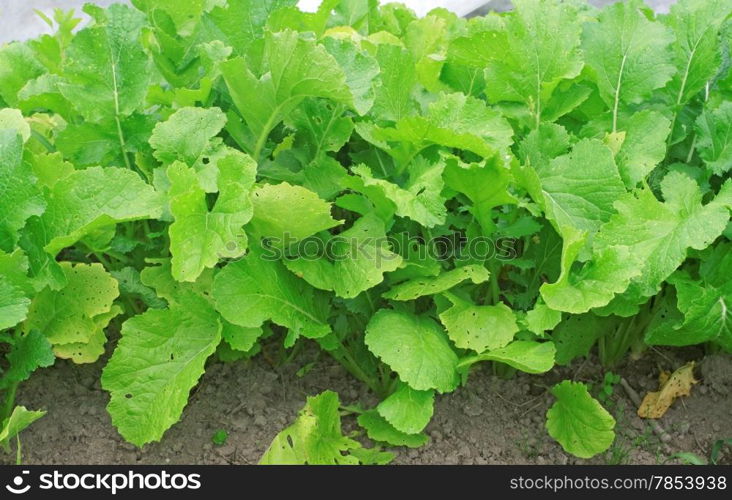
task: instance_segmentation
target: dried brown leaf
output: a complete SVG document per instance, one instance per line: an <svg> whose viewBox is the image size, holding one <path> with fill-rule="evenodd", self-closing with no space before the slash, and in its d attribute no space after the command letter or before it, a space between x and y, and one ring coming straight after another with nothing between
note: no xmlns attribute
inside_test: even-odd
<svg viewBox="0 0 732 500"><path fill-rule="evenodd" d="M678 397L690 395L691 386L698 382L693 376L694 362L690 362L676 370L673 374L662 373L659 377L660 387L659 391L647 393L642 402L637 412L639 417L644 418L661 418Z"/></svg>

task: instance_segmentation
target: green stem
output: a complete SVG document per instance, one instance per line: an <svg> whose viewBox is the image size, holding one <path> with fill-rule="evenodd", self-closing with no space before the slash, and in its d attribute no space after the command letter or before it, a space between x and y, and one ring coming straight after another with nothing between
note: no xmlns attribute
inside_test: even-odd
<svg viewBox="0 0 732 500"><path fill-rule="evenodd" d="M696 146L697 136L698 135L694 134L692 140L687 157L686 158L686 164L690 163L693 158L694 151Z"/></svg>
<svg viewBox="0 0 732 500"><path fill-rule="evenodd" d="M46 137L37 131L32 129L31 132L32 137L33 137L46 148L49 153L56 152L56 147L47 140Z"/></svg>
<svg viewBox="0 0 732 500"><path fill-rule="evenodd" d="M292 349L290 353L285 356L284 357L283 365L287 365L290 364L301 350L302 342L296 342Z"/></svg>
<svg viewBox="0 0 732 500"><path fill-rule="evenodd" d="M20 382L18 381L13 381L6 390L5 399L3 405L0 423L4 423L9 418L13 411L15 404L16 393ZM19 326L13 332L13 337L14 345L19 340L22 334Z"/></svg>
<svg viewBox="0 0 732 500"><path fill-rule="evenodd" d="M102 254L98 252L92 252L92 253L97 260L108 270L112 268L111 264L107 258Z"/></svg>
<svg viewBox="0 0 732 500"><path fill-rule="evenodd" d="M453 293L449 291L444 291L440 293L451 302L454 304L465 302Z"/></svg>
<svg viewBox="0 0 732 500"><path fill-rule="evenodd" d="M19 382L16 381L11 383L6 393L2 413L2 422L5 422L11 415L15 405L15 400Z"/></svg>
<svg viewBox="0 0 732 500"><path fill-rule="evenodd" d="M613 112L612 123L612 133L615 133L617 131L618 111L619 110L620 92L621 86L623 73L627 58L627 55L623 55L623 56L617 82L615 95L614 100Z"/></svg>
<svg viewBox="0 0 732 500"><path fill-rule="evenodd" d="M496 264L495 258L489 262L489 269L491 274L489 282L490 290L490 294L491 304L494 305L498 304L500 300L500 294L499 277L501 270L501 266Z"/></svg>
<svg viewBox="0 0 732 500"><path fill-rule="evenodd" d="M16 434L16 465L18 466L22 464L22 450L20 438L20 433Z"/></svg>
<svg viewBox="0 0 732 500"><path fill-rule="evenodd" d="M379 394L380 389L368 375L364 372L356 361L351 355L337 335L333 335L339 347L338 347L337 351L340 356L335 358L355 377L368 385L370 389Z"/></svg>

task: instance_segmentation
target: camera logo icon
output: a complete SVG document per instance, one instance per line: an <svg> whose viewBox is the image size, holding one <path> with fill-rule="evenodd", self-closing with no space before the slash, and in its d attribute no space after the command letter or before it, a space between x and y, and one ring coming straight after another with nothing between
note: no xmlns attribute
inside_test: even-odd
<svg viewBox="0 0 732 500"><path fill-rule="evenodd" d="M20 475L14 477L11 484L6 485L6 489L10 492L14 494L23 494L29 491L31 487L28 483L24 485L25 481L24 476L29 475L30 472L27 470L23 470Z"/></svg>

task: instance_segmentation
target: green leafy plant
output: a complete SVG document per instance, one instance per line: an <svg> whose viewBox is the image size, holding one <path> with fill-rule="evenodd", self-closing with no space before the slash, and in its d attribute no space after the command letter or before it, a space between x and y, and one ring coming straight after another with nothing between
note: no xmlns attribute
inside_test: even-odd
<svg viewBox="0 0 732 500"><path fill-rule="evenodd" d="M605 373L603 379L602 384L599 389L597 396L597 398L601 403L606 404L610 403L610 399L614 392L615 387L620 381L620 375L614 373L610 371Z"/></svg>
<svg viewBox="0 0 732 500"><path fill-rule="evenodd" d="M0 330L9 348L3 373L5 441L33 419L13 404L16 385L55 357L90 364L112 350L100 382L110 394L109 413L121 436L138 446L158 440L180 419L190 393L212 358L231 362L257 355L265 338L290 350L304 343L315 343L381 398L356 420L374 442L421 447L437 396L463 386L478 367L490 363L495 374L543 373L597 349L603 363L611 365L649 345L703 345L732 352L731 301L732 125L729 18L732 6L727 0L680 0L667 15L657 16L639 0L628 0L597 10L580 1L516 0L514 12L465 20L439 8L420 19L403 6L344 0L325 0L316 13L299 12L295 0L227 0L174 4L133 0L132 6L84 7L93 21L78 32L73 14L55 11L56 34L0 46ZM297 421L275 440L263 463L382 463L387 459L341 434L336 394L327 392L310 399ZM557 401L548 413L547 430L569 453L588 458L612 445L614 421L582 385L566 380L551 389Z"/></svg>
<svg viewBox="0 0 732 500"><path fill-rule="evenodd" d="M211 440L215 445L220 446L224 445L228 441L229 435L226 430L220 429L215 432L212 436Z"/></svg>

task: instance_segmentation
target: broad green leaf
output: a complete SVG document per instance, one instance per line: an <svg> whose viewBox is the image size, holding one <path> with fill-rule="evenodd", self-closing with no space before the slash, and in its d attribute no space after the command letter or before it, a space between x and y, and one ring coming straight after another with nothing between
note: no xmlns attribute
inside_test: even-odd
<svg viewBox="0 0 732 500"><path fill-rule="evenodd" d="M53 256L46 251L45 248L49 241L50 232L41 218L37 216L33 216L28 220L26 225L20 234L19 245L28 257L28 274L35 280L38 287L48 286L52 289L57 290L63 286L66 282L65 273Z"/></svg>
<svg viewBox="0 0 732 500"><path fill-rule="evenodd" d="M402 301L413 300L421 296L438 294L450 289L464 281L469 279L473 284L479 284L489 280L490 274L488 270L481 265L475 264L471 264L447 271L443 271L440 275L432 277L425 277L414 279L395 285L387 292L383 294L385 298Z"/></svg>
<svg viewBox="0 0 732 500"><path fill-rule="evenodd" d="M428 317L418 316L392 310L382 309L372 316L366 329L365 342L371 352L378 357L399 375L400 379L416 390L425 390L434 389L441 393L453 391L458 384L458 375L456 370L458 359L451 347L443 330L438 324Z"/></svg>
<svg viewBox="0 0 732 500"><path fill-rule="evenodd" d="M45 201L36 183L30 166L22 160L23 142L21 137L15 129L1 129L0 134L0 212L2 216L0 220L0 250L11 251L18 239L18 231L22 228L29 217L42 214L45 207Z"/></svg>
<svg viewBox="0 0 732 500"><path fill-rule="evenodd" d="M340 0L321 0L320 4L314 12L306 12L297 7L285 7L277 11L273 12L267 22L267 28L271 31L275 32L289 29L299 32L311 32L320 37L326 29L326 25L333 10L340 2Z"/></svg>
<svg viewBox="0 0 732 500"><path fill-rule="evenodd" d="M627 275L634 267L639 273L630 284L627 291L614 302L616 312L626 316L632 314L640 303L657 292L662 282L672 274L685 259L689 248L703 250L721 234L729 222L731 201L732 183L727 183L716 199L706 204L702 204L702 193L695 181L680 172L671 172L660 182L665 201L660 203L649 190L643 190L634 195L629 195L615 204L618 211L594 237L594 260L601 264L604 252L622 250L628 254L626 259L620 259L614 267L616 272Z"/></svg>
<svg viewBox="0 0 732 500"><path fill-rule="evenodd" d="M26 318L31 301L26 295L24 291L9 280L6 276L0 275L0 331L15 326Z"/></svg>
<svg viewBox="0 0 732 500"><path fill-rule="evenodd" d="M486 94L491 101L514 101L526 104L534 115L536 124L541 122L543 111L560 81L574 78L580 73L583 63L579 49L581 28L577 7L570 2L561 2L557 0L514 0L515 10L506 16L504 25L489 36L476 39L487 43L479 48L485 52L488 62L485 72Z"/></svg>
<svg viewBox="0 0 732 500"><path fill-rule="evenodd" d="M13 438L14 438L23 430L47 413L44 411L29 411L23 406L15 406L10 416L2 424L2 430L0 430L0 442L7 443Z"/></svg>
<svg viewBox="0 0 732 500"><path fill-rule="evenodd" d="M532 310L526 312L526 326L529 331L537 335L542 336L546 331L554 329L562 320L562 312L554 310L542 303L537 303Z"/></svg>
<svg viewBox="0 0 732 500"><path fill-rule="evenodd" d="M566 154L570 148L570 137L566 129L560 125L553 123L543 123L538 127L527 134L521 142L518 149L519 157L525 164L532 167L537 172L541 172L547 169L549 162L555 158Z"/></svg>
<svg viewBox="0 0 732 500"><path fill-rule="evenodd" d="M581 458L589 458L608 449L615 439L615 420L588 392L586 385L566 380L552 387L551 393L558 399L547 413L547 421L546 426L549 433L554 439L558 441L565 451Z"/></svg>
<svg viewBox="0 0 732 500"><path fill-rule="evenodd" d="M327 322L328 306L322 293L313 289L303 280L290 273L283 264L258 247L252 247L248 255L240 260L230 263L219 272L215 278L212 293L216 308L227 321L243 327L256 328L268 320L287 328L295 335L302 335L309 338L318 338L327 335L331 330Z"/></svg>
<svg viewBox="0 0 732 500"><path fill-rule="evenodd" d="M391 463L397 455L395 453L388 451L383 451L378 447L374 447L372 448L358 448L350 450L350 454L358 459L361 465L387 465Z"/></svg>
<svg viewBox="0 0 732 500"><path fill-rule="evenodd" d="M360 460L348 453L352 450L361 448L360 443L342 435L339 411L340 402L337 394L331 391L326 391L316 396L307 398L307 402L294 423L276 436L260 460L259 465L358 465Z"/></svg>
<svg viewBox="0 0 732 500"><path fill-rule="evenodd" d="M454 158L448 158L443 176L448 187L465 195L472 203L471 212L478 221L486 236L492 234L496 227L493 218L492 210L496 207L506 204L516 204L518 200L510 193L508 188L512 178L509 170L505 168L499 156L497 155L481 163L466 164Z"/></svg>
<svg viewBox="0 0 732 500"><path fill-rule="evenodd" d="M648 344L681 346L700 344L711 341L719 344L728 351L732 353L732 282L729 278L732 271L732 255L730 244L724 244L716 247L700 266L700 279L695 279L684 271L677 272L668 281L675 287L677 307L680 315L657 315L646 333L645 340Z"/></svg>
<svg viewBox="0 0 732 500"><path fill-rule="evenodd" d="M23 142L27 142L30 137L31 133L30 127L25 120L20 110L11 108L0 109L0 130L14 130L21 135Z"/></svg>
<svg viewBox="0 0 732 500"><path fill-rule="evenodd" d="M228 0L225 4L215 7L207 16L221 33L226 43L231 46L237 55L245 55L253 42L262 38L267 21L273 11L285 7L297 5L297 0Z"/></svg>
<svg viewBox="0 0 732 500"><path fill-rule="evenodd" d="M63 66L65 81L59 85L61 92L88 121L100 122L106 119L118 120L131 114L142 107L152 74L151 61L138 40L146 17L140 12L128 6L118 4L110 7L105 11L106 21L103 25L96 24L77 33L66 52Z"/></svg>
<svg viewBox="0 0 732 500"><path fill-rule="evenodd" d="M403 118L414 114L416 110L416 104L413 95L417 85L417 76L413 58L409 51L397 45L380 44L375 55L380 68L380 84L375 87L375 101L370 113L378 119L396 122Z"/></svg>
<svg viewBox="0 0 732 500"><path fill-rule="evenodd" d="M243 352L248 352L254 347L258 339L264 334L264 330L260 327L252 328L238 326L224 320L222 323L222 338L235 350Z"/></svg>
<svg viewBox="0 0 732 500"><path fill-rule="evenodd" d="M215 350L221 339L221 328L217 314L206 300L193 294L187 294L180 298L180 304L173 304L169 309L151 310L127 320L122 327L122 336L113 355L102 374L102 387L109 392L111 397L108 409L114 425L126 440L138 446L161 439L166 430L178 421L187 402L190 390L194 387L203 373L206 360Z"/></svg>
<svg viewBox="0 0 732 500"><path fill-rule="evenodd" d="M512 143L513 130L507 121L496 111L486 106L483 101L460 93L443 94L429 105L427 113L423 116L410 116L400 119L393 128L371 128L362 124L358 130L363 137L386 151L401 163L407 163L425 148L435 144L447 147L466 150L487 158L506 150Z"/></svg>
<svg viewBox="0 0 732 500"><path fill-rule="evenodd" d="M342 0L334 10L334 22L336 26L351 26L355 30L360 31L368 31L369 23L376 23L379 15L379 7L378 0Z"/></svg>
<svg viewBox="0 0 732 500"><path fill-rule="evenodd" d="M573 270L572 265L579 251L584 245L584 238L569 241L571 257L566 257L563 250L563 266L561 275L556 282L543 284L540 289L541 295L547 305L555 310L579 314L607 304L617 295L625 291L632 280L641 275L642 256L629 248L621 246L595 249L592 260L583 264L579 270Z"/></svg>
<svg viewBox="0 0 732 500"><path fill-rule="evenodd" d="M211 269L204 270L195 282L178 282L172 275L172 265L170 259L155 259L154 261L157 265L145 267L140 273L140 279L143 284L148 287L153 288L158 297L165 300L168 303L179 303L179 297L184 296L189 292L202 297L209 297L215 272Z"/></svg>
<svg viewBox="0 0 732 500"><path fill-rule="evenodd" d="M449 294L448 298L454 304L439 315L441 321L445 327L451 340L460 348L472 350L479 354L487 350L492 350L504 347L511 341L519 329L513 312L506 304L490 305L476 305Z"/></svg>
<svg viewBox="0 0 732 500"><path fill-rule="evenodd" d="M56 345L89 342L95 335L104 328L111 319L108 315L112 310L114 300L119 296L118 282L107 273L101 264L74 264L62 261L61 265L66 277L66 285L59 290L43 289L33 299L24 328L26 332L40 330L52 344ZM104 318L103 325L97 322L97 318Z"/></svg>
<svg viewBox="0 0 732 500"><path fill-rule="evenodd" d="M180 281L194 282L204 269L214 267L221 258L238 258L246 252L247 238L242 228L252 218L253 210L250 193L255 181L256 167L251 158L233 149L227 156L217 161L218 173L218 198L210 212L207 206L206 194L199 184L195 171L178 162L170 166L167 171L171 184L169 195L171 215L176 219L169 229L173 277Z"/></svg>
<svg viewBox="0 0 732 500"><path fill-rule="evenodd" d="M348 104L353 100L346 82L345 73L324 47L292 31L283 31L278 33L265 33L261 57L247 62L241 58L234 58L220 65L221 70L234 103L249 127L252 137L249 146L254 159L258 161L271 131L278 124L307 97L321 97Z"/></svg>
<svg viewBox="0 0 732 500"><path fill-rule="evenodd" d="M28 115L32 114L34 110L46 108L53 111L64 117L70 117L75 116L76 112L72 103L61 94L60 85L64 82L64 78L58 74L44 73L34 79L27 82L17 93L17 99L13 99L11 102L17 102L16 106Z"/></svg>
<svg viewBox="0 0 732 500"><path fill-rule="evenodd" d="M714 174L723 175L732 169L732 102L724 102L715 110L705 110L703 114L699 116L696 123L697 141L697 148L701 157Z"/></svg>
<svg viewBox="0 0 732 500"><path fill-rule="evenodd" d="M218 108L199 108L188 107L177 110L166 121L158 123L155 127L150 138L150 144L155 151L155 157L166 164L179 160L191 166L195 164L207 148L211 139L219 133L226 123L226 115Z"/></svg>
<svg viewBox="0 0 732 500"><path fill-rule="evenodd" d="M647 17L641 0L630 0L617 3L602 10L597 21L586 23L582 38L582 47L586 63L599 89L601 97L612 111L613 121L613 132L617 130L618 110L627 106L638 102L649 95L653 90L663 87L676 72L669 47L674 37L664 25Z"/></svg>
<svg viewBox="0 0 732 500"><path fill-rule="evenodd" d="M293 260L285 260L286 267L316 288L335 291L336 295L346 298L352 298L382 282L384 273L396 270L402 263L402 258L389 249L383 222L374 215L368 215L357 220L351 228L323 242L324 255L312 256L301 256Z"/></svg>
<svg viewBox="0 0 732 500"><path fill-rule="evenodd" d="M578 276L573 274L572 267L586 243L588 235L598 230L616 211L616 202L627 193L613 158L612 151L597 140L586 139L577 143L570 153L551 160L539 174L547 217L554 222L556 228L563 238L561 273L556 282L542 285L541 294L546 304L555 310L579 313L607 304L616 294L625 290L630 279L637 274L631 266L625 266L627 260L631 258L627 249L604 249L601 256L583 267Z"/></svg>
<svg viewBox="0 0 732 500"><path fill-rule="evenodd" d="M326 100L306 99L285 121L286 125L295 131L295 139L294 148L309 152L307 160L315 160L318 164L328 152L338 152L350 138L354 129L353 121L344 112L346 107L339 105L330 105ZM298 150L296 154L302 154Z"/></svg>
<svg viewBox="0 0 732 500"><path fill-rule="evenodd" d="M35 292L33 282L28 278L29 262L25 255L21 251L17 250L11 254L7 254L0 251L0 330L13 327L25 319L31 302L30 298Z"/></svg>
<svg viewBox="0 0 732 500"><path fill-rule="evenodd" d="M574 146L571 152L550 161L546 167L538 170L546 211L547 217L554 221L561 234L564 227L568 226L581 231L594 231L614 213L613 205L626 191L610 150L597 140L582 140Z"/></svg>
<svg viewBox="0 0 732 500"><path fill-rule="evenodd" d="M53 365L55 361L55 357L50 343L46 337L38 330L33 330L15 339L12 349L6 356L9 366L7 370L3 373L1 385L5 388L9 385L27 380L36 369Z"/></svg>
<svg viewBox="0 0 732 500"><path fill-rule="evenodd" d="M45 69L35 56L30 48L26 43L17 42L13 42L8 44L3 44L0 48L0 97L9 105L14 106L18 104L18 93L27 83L45 73Z"/></svg>
<svg viewBox="0 0 732 500"><path fill-rule="evenodd" d="M649 110L643 110L628 117L621 119L618 126L624 135L622 145L616 156L616 160L620 174L627 187L632 188L645 179L658 164L665 158L667 140L671 127L670 121L658 112Z"/></svg>
<svg viewBox="0 0 732 500"><path fill-rule="evenodd" d="M365 429L368 437L374 441L385 443L395 446L405 446L411 448L418 448L424 446L429 440L426 434L421 433L413 434L408 434L400 431L393 426L375 410L370 410L359 415L357 420L359 425Z"/></svg>
<svg viewBox="0 0 732 500"><path fill-rule="evenodd" d="M431 419L434 409L434 391L418 391L413 389L408 385L401 382L397 390L379 404L376 409L379 415L385 419L397 430L406 434L416 434L422 432Z"/></svg>
<svg viewBox="0 0 732 500"><path fill-rule="evenodd" d="M113 120L107 120L100 123L85 122L69 124L58 135L55 144L59 152L68 160L77 166L94 166L98 165L128 167L130 153L136 153L149 149L148 140L156 123L155 116L136 113L121 121L119 131ZM120 143L120 134L123 139L125 143Z"/></svg>
<svg viewBox="0 0 732 500"><path fill-rule="evenodd" d="M543 123L548 123L556 121L577 109L593 96L593 88L589 82L580 80L580 84L576 79L561 82L554 91L551 98L546 104L542 111L542 115Z"/></svg>
<svg viewBox="0 0 732 500"><path fill-rule="evenodd" d="M72 164L64 160L62 155L58 152L55 153L35 154L27 158L32 167L33 173L37 178L39 184L45 187L52 188L57 181L73 173L75 169Z"/></svg>
<svg viewBox="0 0 732 500"><path fill-rule="evenodd" d="M403 42L414 58L418 80L427 90L436 92L445 86L439 81L446 57L452 20L446 16L429 14L416 20L408 25L403 38Z"/></svg>
<svg viewBox="0 0 732 500"><path fill-rule="evenodd" d="M587 357L598 339L606 335L614 335L619 322L615 316L600 317L591 312L584 314L575 314L567 316L563 321L556 326L551 336L556 348L556 363L561 366L565 366L578 357Z"/></svg>
<svg viewBox="0 0 732 500"><path fill-rule="evenodd" d="M74 173L58 181L47 195L48 207L40 219L48 232L45 250L54 255L62 249L73 244L94 230L119 223L142 219L156 218L161 215L162 205L160 196L134 172L125 169L92 167Z"/></svg>
<svg viewBox="0 0 732 500"><path fill-rule="evenodd" d="M671 5L670 14L660 19L668 26L675 36L672 45L673 63L678 70L668 85L668 89L677 106L685 104L704 89L707 84L717 75L722 59L722 45L719 30L732 11L732 4L723 0L681 0Z"/></svg>
<svg viewBox="0 0 732 500"><path fill-rule="evenodd" d="M386 180L374 177L370 168L364 165L359 165L351 169L354 174L358 175L362 182L362 186L354 186L355 190L362 191L371 199L374 190L380 198L388 200L395 208L395 213L400 216L409 218L427 227L432 227L444 223L446 215L445 200L441 194L444 184L442 177L445 164L442 160L432 163L418 156L409 167L409 179L403 187Z"/></svg>
<svg viewBox="0 0 732 500"><path fill-rule="evenodd" d="M257 187L252 194L254 213L250 224L251 230L259 236L272 239L275 246L282 246L284 242L296 243L314 234L342 224L342 221L333 219L331 215L331 204L321 199L313 192L300 186L293 186L286 182L277 185L267 184Z"/></svg>
<svg viewBox="0 0 732 500"><path fill-rule="evenodd" d="M152 17L154 9L160 9L170 16L180 34L190 34L200 19L206 8L214 2L210 0L189 0L185 3L181 3L176 0L132 0L132 4L137 8Z"/></svg>
<svg viewBox="0 0 732 500"><path fill-rule="evenodd" d="M524 254L524 258L529 260L533 265L520 282L522 286L522 290L511 297L515 306L525 310L530 309L535 305L540 294L540 287L547 281L552 282L557 280L561 273L561 258L563 251L563 243L561 238L550 225L545 224L541 231L529 239L529 245ZM511 273L515 280L516 275Z"/></svg>
<svg viewBox="0 0 732 500"><path fill-rule="evenodd" d="M123 313L122 308L115 304L108 313L96 316L93 320L97 328L92 334L88 341L71 343L58 344L54 345L53 350L54 354L59 358L64 359L69 359L76 364L95 363L104 353L107 340L104 329L114 317L118 316Z"/></svg>
<svg viewBox="0 0 732 500"><path fill-rule="evenodd" d="M345 73L347 85L351 93L355 110L361 115L366 115L374 104L376 83L380 72L379 65L375 58L359 48L353 41L326 37L323 41L323 45L328 52L338 63Z"/></svg>
<svg viewBox="0 0 732 500"><path fill-rule="evenodd" d="M113 270L109 273L118 281L121 294L138 297L149 307L155 309L163 309L166 305L166 301L159 298L151 287L147 286L141 281L140 272L135 268L129 266L118 270Z"/></svg>
<svg viewBox="0 0 732 500"><path fill-rule="evenodd" d="M479 355L461 359L459 367L465 367L481 361L495 361L504 363L523 372L535 374L544 373L552 369L554 365L556 349L553 342L540 342L520 340L516 340L501 348L484 353Z"/></svg>

